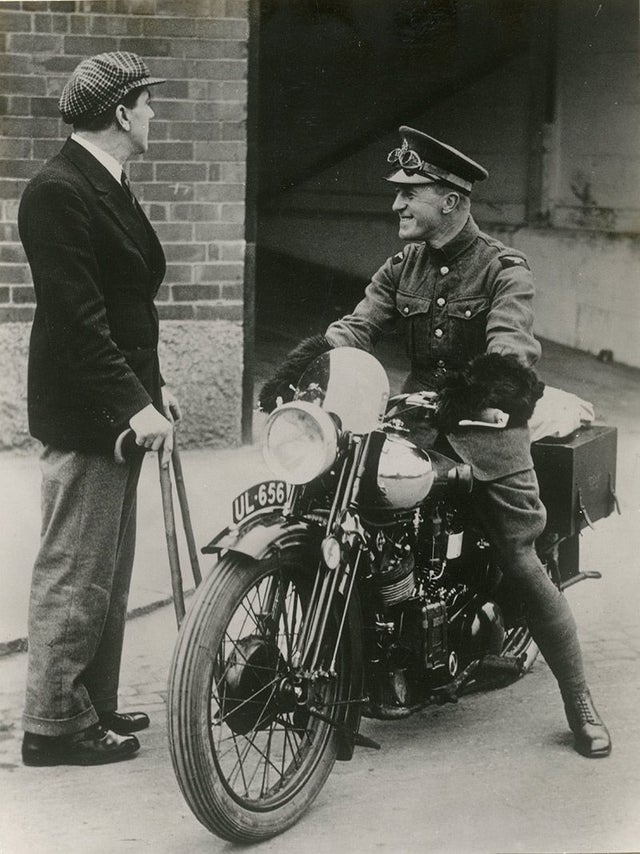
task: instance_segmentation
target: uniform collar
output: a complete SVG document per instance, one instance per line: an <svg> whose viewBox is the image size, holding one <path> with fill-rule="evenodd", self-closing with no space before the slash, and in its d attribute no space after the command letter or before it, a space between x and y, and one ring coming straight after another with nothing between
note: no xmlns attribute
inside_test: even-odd
<svg viewBox="0 0 640 854"><path fill-rule="evenodd" d="M437 249L431 249L430 253L445 261L450 262L467 249L475 240L479 233L479 228L473 219L470 214L464 226L449 242Z"/></svg>

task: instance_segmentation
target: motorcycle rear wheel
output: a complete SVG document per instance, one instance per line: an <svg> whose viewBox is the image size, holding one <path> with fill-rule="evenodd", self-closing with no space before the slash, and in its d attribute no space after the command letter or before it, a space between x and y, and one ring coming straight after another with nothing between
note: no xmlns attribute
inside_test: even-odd
<svg viewBox="0 0 640 854"><path fill-rule="evenodd" d="M177 779L188 805L202 824L218 836L234 842L257 842L281 833L296 822L319 794L335 762L337 750L336 730L331 724L310 714L306 706L297 702L292 683L292 652L308 600L314 566L304 544L290 542L261 562L229 553L222 558L201 585L181 627L170 671L168 705L170 750ZM348 663L343 642L336 663L337 677L315 682L313 705L331 719L339 718L349 700Z"/></svg>

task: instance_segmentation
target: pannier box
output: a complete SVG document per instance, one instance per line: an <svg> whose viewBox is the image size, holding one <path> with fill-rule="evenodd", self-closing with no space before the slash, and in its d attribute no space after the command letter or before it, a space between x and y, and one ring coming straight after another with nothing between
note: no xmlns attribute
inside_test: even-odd
<svg viewBox="0 0 640 854"><path fill-rule="evenodd" d="M546 531L556 533L563 537L573 536L587 525L611 514L615 507L615 492L617 437L617 428L609 426L589 426L580 429L563 439L544 438L532 444L531 451L540 488L540 494L548 515Z"/></svg>

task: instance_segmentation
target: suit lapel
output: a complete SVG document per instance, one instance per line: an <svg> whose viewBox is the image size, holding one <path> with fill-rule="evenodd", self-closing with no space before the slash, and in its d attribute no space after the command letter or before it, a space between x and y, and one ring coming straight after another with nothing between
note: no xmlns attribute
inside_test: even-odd
<svg viewBox="0 0 640 854"><path fill-rule="evenodd" d="M70 138L63 147L62 152L87 178L98 194L101 203L129 240L134 243L149 266L155 269L158 265L153 263L153 256L156 256L158 249L162 253L160 245L148 220L140 207L134 207L119 184L107 170L85 149ZM150 241L150 231L154 239Z"/></svg>
<svg viewBox="0 0 640 854"><path fill-rule="evenodd" d="M100 200L111 216L131 241L135 243L145 260L149 261L150 252L146 229L144 223L133 204L129 201L121 188L113 180L114 188L101 196Z"/></svg>
<svg viewBox="0 0 640 854"><path fill-rule="evenodd" d="M147 217L143 209L134 197L136 207L138 215L145 229L149 250L149 264L157 281L154 292L154 297L166 271L166 262L164 252L154 229Z"/></svg>

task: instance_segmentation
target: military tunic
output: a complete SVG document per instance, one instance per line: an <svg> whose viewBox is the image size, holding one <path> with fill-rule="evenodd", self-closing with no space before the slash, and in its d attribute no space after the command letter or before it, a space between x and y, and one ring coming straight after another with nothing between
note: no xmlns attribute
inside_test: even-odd
<svg viewBox="0 0 640 854"><path fill-rule="evenodd" d="M461 368L475 356L485 353L515 354L524 365L533 366L540 356L540 346L533 334L533 278L525 256L480 231L470 216L463 229L450 241L438 250L421 243L412 243L384 263L365 290L365 296L352 312L330 325L325 334L332 346L352 346L371 351L382 334L400 324L405 337L410 370L403 390L432 389L448 370ZM447 436L449 442L462 459L472 465L476 477L481 480L492 480L532 467L528 428L509 428L499 431L492 428L465 428Z"/></svg>

